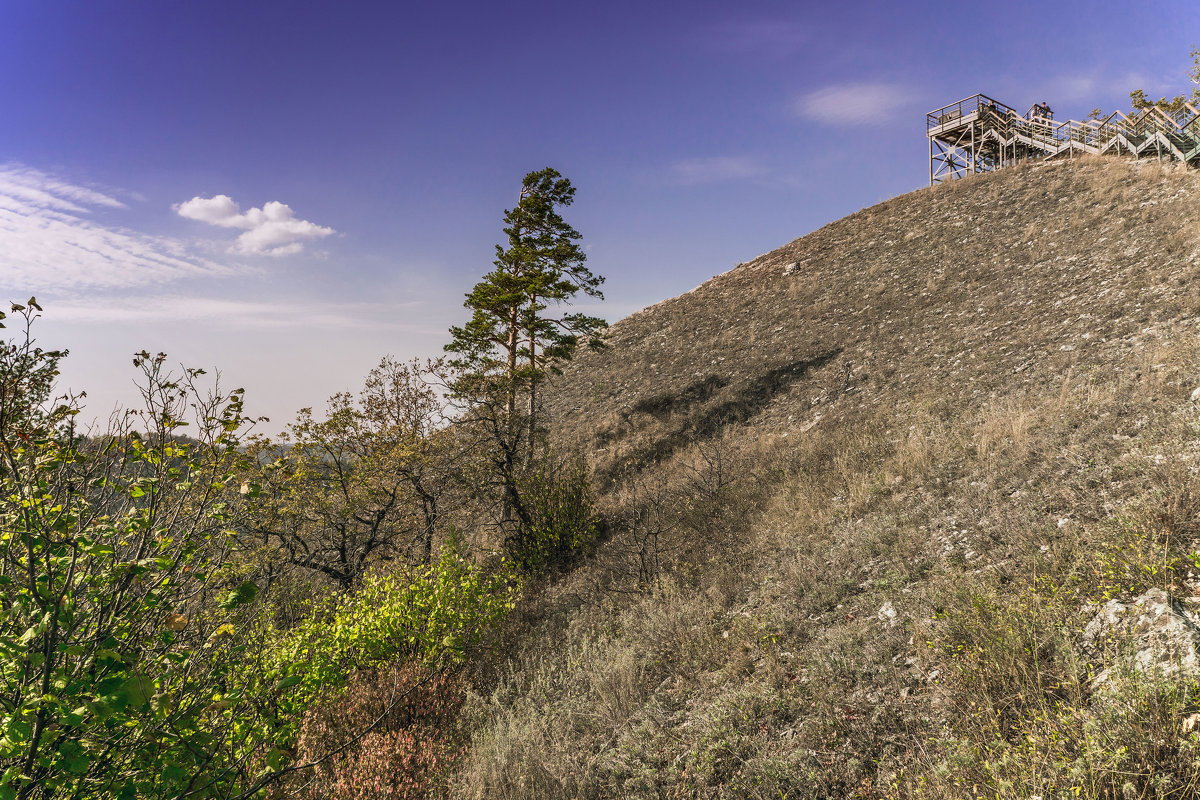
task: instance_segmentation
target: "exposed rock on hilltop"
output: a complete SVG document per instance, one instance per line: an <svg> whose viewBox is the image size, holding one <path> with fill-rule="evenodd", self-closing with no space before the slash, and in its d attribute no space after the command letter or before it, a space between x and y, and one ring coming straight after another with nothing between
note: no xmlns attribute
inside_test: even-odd
<svg viewBox="0 0 1200 800"><path fill-rule="evenodd" d="M580 355L546 392L556 440L590 459L610 535L588 560L545 592L492 699L476 703L480 726L459 787L477 797L961 798L965 796L1193 797L1200 782L1200 684L1189 669L1138 670L1172 649L1143 658L1137 625L1109 625L1102 648L1085 632L1100 608L1127 608L1150 596L1182 615L1195 614L1200 596L1200 411L1192 397L1200 382L1200 172L1110 158L1017 167L905 195L847 217L613 325L607 350Z"/></svg>

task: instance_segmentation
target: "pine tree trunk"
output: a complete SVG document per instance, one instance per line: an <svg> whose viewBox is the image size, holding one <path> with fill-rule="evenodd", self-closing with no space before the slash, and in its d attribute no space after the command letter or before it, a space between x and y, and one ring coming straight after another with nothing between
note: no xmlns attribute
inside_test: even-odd
<svg viewBox="0 0 1200 800"><path fill-rule="evenodd" d="M529 436L527 465L531 465L534 460L535 451L536 425L535 421L536 409L536 388L537 378L536 341L533 329L531 328L528 339L530 367L529 406ZM531 300L531 305L536 302L536 295Z"/></svg>
<svg viewBox="0 0 1200 800"><path fill-rule="evenodd" d="M508 322L507 363L507 374L508 382L506 400L506 418L505 423L508 440L505 447L504 475L502 477L506 490L502 507L502 522L506 525L511 522L513 514L513 505L511 499L515 494L515 465L514 452L518 445L516 440L517 430L515 415L516 411L516 391L517 353L519 342L518 336L519 332L518 321L519 308L515 306L510 313Z"/></svg>

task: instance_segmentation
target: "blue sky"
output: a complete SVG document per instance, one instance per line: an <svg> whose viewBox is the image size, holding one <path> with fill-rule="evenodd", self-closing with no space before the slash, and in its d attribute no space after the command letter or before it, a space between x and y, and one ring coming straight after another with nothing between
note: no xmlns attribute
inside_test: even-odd
<svg viewBox="0 0 1200 800"><path fill-rule="evenodd" d="M250 411L271 416L273 430L335 391L354 388L382 355L423 356L439 353L448 326L463 321L462 296L489 268L504 209L513 205L522 174L549 164L571 178L579 193L565 216L583 234L591 269L607 277L606 303L587 309L614 321L860 208L922 186L928 180L923 112L980 91L1020 109L1045 99L1060 118L1126 106L1130 88L1156 95L1185 93L1189 48L1200 43L1200 11L1192 0L1130 6L1128 2L899 3L692 2L215 2L0 0L0 301L37 297L47 310L39 327L44 344L71 348L63 380L90 393L89 412L97 416L133 398L131 352L164 351L190 366L222 369L225 383L246 387Z"/></svg>

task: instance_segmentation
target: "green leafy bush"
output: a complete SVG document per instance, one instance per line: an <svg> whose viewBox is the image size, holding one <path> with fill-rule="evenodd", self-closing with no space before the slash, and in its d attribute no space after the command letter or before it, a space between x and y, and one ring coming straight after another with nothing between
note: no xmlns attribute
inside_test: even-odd
<svg viewBox="0 0 1200 800"><path fill-rule="evenodd" d="M391 574L369 573L359 590L319 604L301 624L278 636L266 659L265 669L249 669L247 676L252 683L260 673L289 691L281 705L281 716L288 720L278 741L281 746L293 745L300 716L321 697L342 688L355 670L381 669L395 662L411 662L429 668L460 665L472 647L480 643L489 628L501 620L514 606L519 586L505 571L489 572L448 546L439 560L428 566L416 566ZM263 694L269 687L260 686L248 692Z"/></svg>
<svg viewBox="0 0 1200 800"><path fill-rule="evenodd" d="M75 431L76 402L53 395L61 352L39 349L28 332L38 306L14 307L26 317L25 337L0 345L0 798L113 798L251 797L268 790L273 782L306 766L294 747L305 716L321 703L334 703L356 670L384 670L403 662L422 673L459 664L492 626L512 608L518 587L505 570L490 573L447 546L438 562L387 575L368 575L358 590L318 605L306 621L283 633L271 626L256 584L245 579L238 528L245 463L241 392L211 392L198 387L199 369L175 377L164 370L165 356L140 353L134 360L143 373L144 410L124 416L122 426L93 438ZM354 752L371 763L434 765L440 756L413 741L409 722L395 721ZM411 716L436 717L421 697L444 690L417 680L407 701ZM363 732L346 729L334 750L351 744Z"/></svg>
<svg viewBox="0 0 1200 800"><path fill-rule="evenodd" d="M529 523L521 525L517 533L509 537L507 544L509 555L518 566L528 571L564 565L595 541L601 530L600 518L596 515L586 466L580 461L574 461L557 468L545 465L523 478L520 492L528 512Z"/></svg>
<svg viewBox="0 0 1200 800"><path fill-rule="evenodd" d="M25 319L25 334L0 346L0 798L226 796L247 779L239 757L256 743L235 735L230 720L256 718L256 706L223 690L242 652L237 624L252 593L248 587L230 593L221 570L231 554L229 487L239 454L237 433L243 426L240 390L225 394L197 390L197 369L175 378L163 371L165 356L140 353L134 363L143 370L144 410L125 416L123 425L97 437L82 436L73 425L79 409L73 397L54 395L59 362L67 353L38 348L29 331L39 307L32 301L12 308ZM183 417L189 406L198 411L189 428Z"/></svg>

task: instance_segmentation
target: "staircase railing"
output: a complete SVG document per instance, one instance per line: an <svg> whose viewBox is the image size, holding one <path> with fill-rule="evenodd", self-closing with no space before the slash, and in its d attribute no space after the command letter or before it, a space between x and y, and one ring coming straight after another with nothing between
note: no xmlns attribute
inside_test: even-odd
<svg viewBox="0 0 1200 800"><path fill-rule="evenodd" d="M1196 117L1189 109L1181 109L1181 113L1169 113L1158 107L1149 107L1141 111L1135 118L1140 133L1148 138L1160 135L1160 141L1165 139L1168 144L1178 155L1185 156L1200 144L1200 139L1194 130L1188 128L1189 117Z"/></svg>
<svg viewBox="0 0 1200 800"><path fill-rule="evenodd" d="M1192 119L1182 126L1183 130L1189 132L1192 136L1200 138L1200 112L1188 103L1187 108L1193 114Z"/></svg>
<svg viewBox="0 0 1200 800"><path fill-rule="evenodd" d="M1098 130L1098 134L1102 148L1118 136L1124 136L1127 141L1134 136L1132 122L1125 114L1119 111L1115 111L1103 120Z"/></svg>
<svg viewBox="0 0 1200 800"><path fill-rule="evenodd" d="M1102 143L1099 138L1100 123L1095 120L1078 121L1074 120L1066 120L1058 129L1060 141L1068 144L1076 143L1085 148L1098 150Z"/></svg>
<svg viewBox="0 0 1200 800"><path fill-rule="evenodd" d="M1181 132L1190 142L1193 148L1200 148L1200 111L1189 103L1185 103L1183 108L1178 113L1177 121ZM1186 115L1186 119L1180 119L1178 118Z"/></svg>
<svg viewBox="0 0 1200 800"><path fill-rule="evenodd" d="M959 120L973 114L982 114L986 112L993 112L1003 115L1016 114L1015 110L1010 107L983 94L976 94L945 106L927 114L927 129L933 129Z"/></svg>
<svg viewBox="0 0 1200 800"><path fill-rule="evenodd" d="M1129 116L1117 110L1102 119L1054 121L1051 117L1038 113L1043 105L1035 103L1023 116L1010 106L979 93L927 113L927 130L931 139L949 136L945 141L953 143L953 138L962 136L966 125L981 125L982 137L972 140L971 147L982 146L981 155L987 152L986 148L1023 146L1040 152L1036 157L1053 157L1068 151L1080 150L1093 153L1105 152L1118 142L1117 151L1131 151L1137 155L1158 154L1200 163L1200 111L1188 102L1170 112L1156 106L1141 109ZM1001 155L1001 163L1018 156L1015 148L1012 157Z"/></svg>

